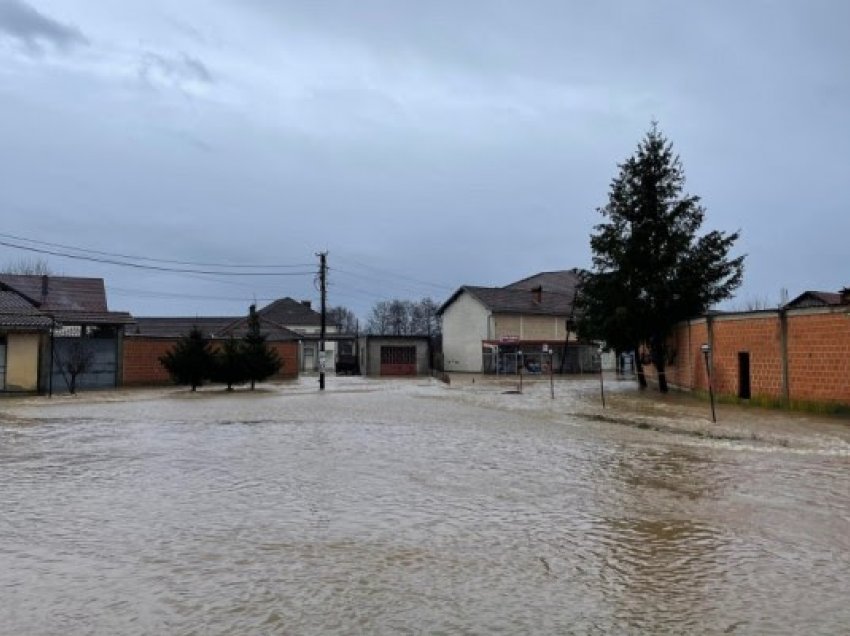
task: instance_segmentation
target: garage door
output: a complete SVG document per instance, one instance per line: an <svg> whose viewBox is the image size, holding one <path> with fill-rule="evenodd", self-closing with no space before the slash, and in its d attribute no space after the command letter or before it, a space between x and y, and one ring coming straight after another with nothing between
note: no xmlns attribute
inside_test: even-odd
<svg viewBox="0 0 850 636"><path fill-rule="evenodd" d="M380 374L383 376L397 376L416 375L416 346L381 346L381 365Z"/></svg>

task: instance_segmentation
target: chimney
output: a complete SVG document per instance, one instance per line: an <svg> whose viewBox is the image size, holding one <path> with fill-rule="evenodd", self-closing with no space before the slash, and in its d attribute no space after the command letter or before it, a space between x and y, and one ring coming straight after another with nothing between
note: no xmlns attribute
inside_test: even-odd
<svg viewBox="0 0 850 636"><path fill-rule="evenodd" d="M311 301L309 300L302 300L301 303L303 306L309 309L311 309Z"/></svg>
<svg viewBox="0 0 850 636"><path fill-rule="evenodd" d="M48 275L42 275L41 296L41 304L45 303L48 295L48 291L49 287L48 282Z"/></svg>
<svg viewBox="0 0 850 636"><path fill-rule="evenodd" d="M850 286L841 289L839 293L840 295L840 303L843 305L850 305Z"/></svg>
<svg viewBox="0 0 850 636"><path fill-rule="evenodd" d="M534 304L540 304L542 301L542 286L538 286L531 289Z"/></svg>

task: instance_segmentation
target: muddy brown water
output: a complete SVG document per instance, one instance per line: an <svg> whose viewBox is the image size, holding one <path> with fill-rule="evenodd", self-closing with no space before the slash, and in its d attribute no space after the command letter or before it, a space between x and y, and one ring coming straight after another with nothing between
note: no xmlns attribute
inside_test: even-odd
<svg viewBox="0 0 850 636"><path fill-rule="evenodd" d="M253 395L159 391L0 402L0 634L271 634L442 633L446 634L599 633L835 634L850 631L850 438L846 423L750 410L722 409L726 428L711 428L700 405L674 398L659 402L636 397L630 384L613 385L609 410L600 411L591 379L559 383L557 400L548 399L548 385L529 383L521 396L504 394L499 385L334 379L320 396L310 380Z"/></svg>

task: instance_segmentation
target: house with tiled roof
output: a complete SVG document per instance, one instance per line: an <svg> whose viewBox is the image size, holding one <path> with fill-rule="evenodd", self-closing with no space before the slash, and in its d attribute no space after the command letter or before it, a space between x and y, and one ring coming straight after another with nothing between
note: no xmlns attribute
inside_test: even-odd
<svg viewBox="0 0 850 636"><path fill-rule="evenodd" d="M784 309L798 309L812 307L829 307L850 304L850 288L845 288L838 292L812 291L805 291L784 305Z"/></svg>
<svg viewBox="0 0 850 636"><path fill-rule="evenodd" d="M446 371L471 372L515 372L520 364L531 372L542 371L551 365L555 372L580 371L583 360L581 346L577 340L573 323L576 292L579 282L578 271L574 269L539 273L501 287L461 286L441 305L443 365Z"/></svg>
<svg viewBox="0 0 850 636"><path fill-rule="evenodd" d="M77 388L105 388L120 385L120 355L123 326L133 321L129 313L109 311L103 278L0 274L0 392L48 392L68 390L70 385L68 369L70 358L84 356L86 363L77 367L84 368L75 379Z"/></svg>

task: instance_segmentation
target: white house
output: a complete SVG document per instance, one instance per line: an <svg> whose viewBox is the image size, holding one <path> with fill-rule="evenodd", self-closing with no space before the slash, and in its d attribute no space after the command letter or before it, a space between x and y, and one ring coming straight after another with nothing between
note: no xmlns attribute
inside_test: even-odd
<svg viewBox="0 0 850 636"><path fill-rule="evenodd" d="M438 312L442 319L442 345L444 370L452 372L515 372L520 362L529 373L543 371L552 365L555 372L576 372L593 363L588 356L591 347L578 345L573 324L575 295L579 280L576 269L540 273L502 287L461 286L441 307Z"/></svg>

